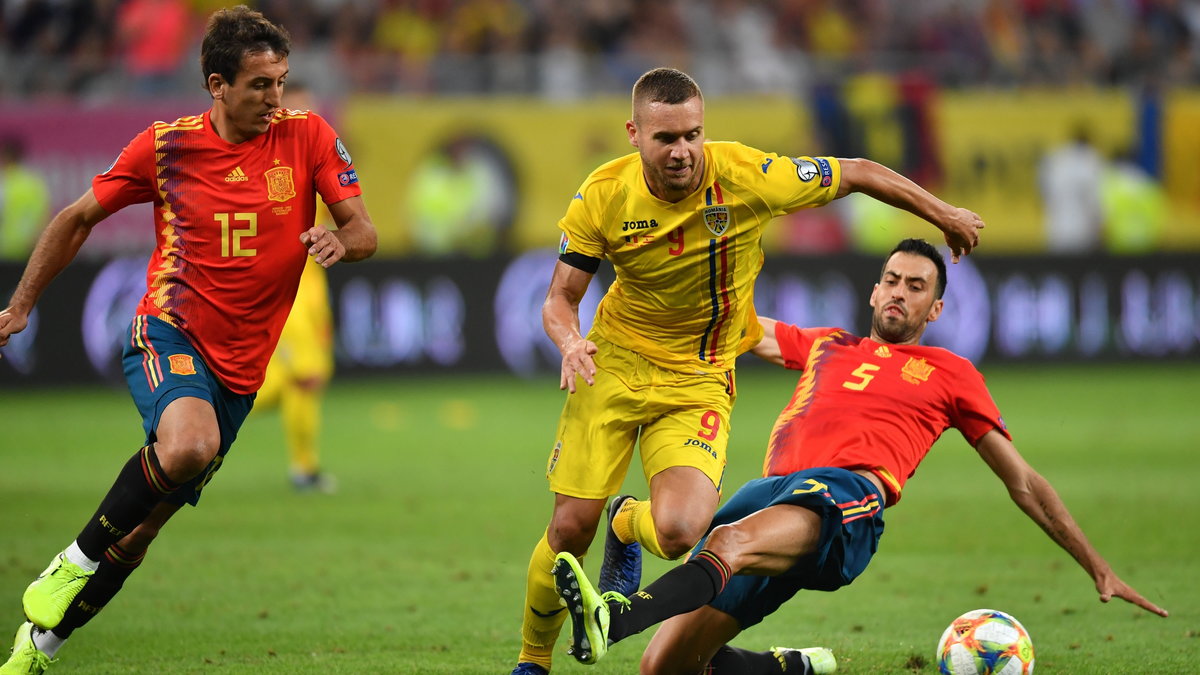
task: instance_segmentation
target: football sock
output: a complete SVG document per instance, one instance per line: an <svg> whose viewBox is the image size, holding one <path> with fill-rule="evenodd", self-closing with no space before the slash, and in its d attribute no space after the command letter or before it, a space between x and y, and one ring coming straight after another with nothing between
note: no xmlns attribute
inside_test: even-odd
<svg viewBox="0 0 1200 675"><path fill-rule="evenodd" d="M58 637L51 631L43 630L36 626L34 626L30 634L31 639L36 649L53 659L59 649L66 640Z"/></svg>
<svg viewBox="0 0 1200 675"><path fill-rule="evenodd" d="M550 547L547 536L543 534L533 551L529 564L522 631L523 644L518 662L533 662L549 670L554 646L567 615L556 590L552 571L556 560L556 552Z"/></svg>
<svg viewBox="0 0 1200 675"><path fill-rule="evenodd" d="M92 559L85 555L79 547L77 543L73 541L63 553L67 560L80 567L88 571L96 571L100 561Z"/></svg>
<svg viewBox="0 0 1200 675"><path fill-rule="evenodd" d="M629 598L630 604L628 608L622 609L615 605L611 605L609 640L615 642L637 633L670 617L686 613L708 604L723 590L731 575L729 566L714 553L703 549L689 561L671 570L649 585Z"/></svg>
<svg viewBox="0 0 1200 675"><path fill-rule="evenodd" d="M319 469L319 461L317 443L320 426L320 392L290 384L282 394L280 410L291 467L293 472L305 475L315 475Z"/></svg>
<svg viewBox="0 0 1200 675"><path fill-rule="evenodd" d="M668 556L663 551L658 539L655 523L652 515L651 504L649 500L643 501L630 499L624 502L613 521L614 532L620 541L627 544L636 541L647 551L660 558L668 560L676 559Z"/></svg>
<svg viewBox="0 0 1200 675"><path fill-rule="evenodd" d="M106 550L139 525L159 502L178 487L167 475L161 466L151 444L144 447L132 456L122 469L94 515L76 538L76 543L85 556L93 560L99 560Z"/></svg>
<svg viewBox="0 0 1200 675"><path fill-rule="evenodd" d="M144 551L138 555L131 555L117 544L113 544L105 553L96 572L75 598L64 614L63 619L51 632L60 641L68 638L74 630L82 626L96 616L121 589L126 580L141 563L145 555ZM42 642L35 641L40 650ZM47 652L53 658L53 653Z"/></svg>
<svg viewBox="0 0 1200 675"><path fill-rule="evenodd" d="M778 675L782 673L789 675L808 675L811 669L804 662L802 655L798 652L789 652L782 658L771 652L755 652L727 645L720 647L703 672L707 675L735 674L744 675Z"/></svg>

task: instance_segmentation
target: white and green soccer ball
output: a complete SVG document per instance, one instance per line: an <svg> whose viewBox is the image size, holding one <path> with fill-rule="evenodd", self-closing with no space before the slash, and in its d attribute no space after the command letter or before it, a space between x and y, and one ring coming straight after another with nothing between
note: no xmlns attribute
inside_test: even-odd
<svg viewBox="0 0 1200 675"><path fill-rule="evenodd" d="M1034 667L1034 650L1028 633L1019 621L1009 614L994 609L976 609L959 616L946 628L938 644L936 655L939 672L945 675L1031 675Z"/></svg>

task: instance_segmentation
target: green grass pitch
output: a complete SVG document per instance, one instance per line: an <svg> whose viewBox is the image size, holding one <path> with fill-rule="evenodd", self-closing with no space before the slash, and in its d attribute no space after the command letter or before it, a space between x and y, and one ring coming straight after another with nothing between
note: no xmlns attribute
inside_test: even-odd
<svg viewBox="0 0 1200 675"><path fill-rule="evenodd" d="M327 400L323 438L326 467L341 480L338 496L296 495L288 486L277 414L253 416L198 509L185 509L175 518L112 606L66 644L52 673L508 673L517 651L524 575L530 551L547 520L551 502L543 474L563 396L551 379L524 380L499 376L337 381ZM1086 574L1011 503L1000 483L954 430L946 435L910 482L901 505L889 512L880 554L857 583L837 593L804 593L737 641L747 647L827 645L836 651L843 673L933 673L933 650L944 627L960 612L980 607L1000 608L1017 616L1031 632L1042 673L1188 673L1200 670L1200 532L1198 364L1146 366L985 367L992 390L1024 455L1054 484L1090 538L1122 577L1173 614L1162 620L1121 601L1101 605ZM25 586L76 533L142 435L135 410L124 391L102 389L9 391L0 392L0 630L13 631L21 621L20 596ZM769 426L791 392L794 375L759 368L741 373L726 490L758 474ZM619 644L598 667L583 667L558 650L556 673L632 673L648 637L646 633ZM647 561L647 580L668 569L667 562ZM644 495L644 483L638 471L626 488ZM598 540L586 565L594 574L601 546Z"/></svg>

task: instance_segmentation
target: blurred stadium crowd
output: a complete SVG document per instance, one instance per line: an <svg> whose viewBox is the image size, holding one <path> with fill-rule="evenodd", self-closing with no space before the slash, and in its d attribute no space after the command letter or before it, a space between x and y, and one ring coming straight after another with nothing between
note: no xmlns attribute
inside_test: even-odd
<svg viewBox="0 0 1200 675"><path fill-rule="evenodd" d="M325 98L361 92L436 94L509 93L570 100L596 93L626 93L631 82L648 67L670 63L694 73L710 95L755 91L798 92L832 77L866 71L890 73L920 70L945 87L1096 84L1153 87L1193 84L1199 81L1200 0L659 0L252 0L248 3L287 27L296 43L291 68ZM99 102L124 97L160 97L188 93L202 86L194 59L205 16L228 3L217 0L4 0L0 23L0 94L7 99L80 98Z"/></svg>

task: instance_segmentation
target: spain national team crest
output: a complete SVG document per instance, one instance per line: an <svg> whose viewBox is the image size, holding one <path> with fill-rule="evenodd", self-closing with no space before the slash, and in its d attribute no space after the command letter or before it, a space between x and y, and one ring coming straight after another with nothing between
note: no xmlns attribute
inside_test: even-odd
<svg viewBox="0 0 1200 675"><path fill-rule="evenodd" d="M913 384L919 384L928 380L935 367L928 364L926 360L922 358L911 357L903 367L901 373L904 380Z"/></svg>
<svg viewBox="0 0 1200 675"><path fill-rule="evenodd" d="M193 357L187 354L173 354L168 357L170 373L178 375L192 375L196 374Z"/></svg>
<svg viewBox="0 0 1200 675"><path fill-rule="evenodd" d="M706 207L703 211L703 216L707 229L715 236L720 236L726 232L730 224L730 214L727 206L720 205Z"/></svg>
<svg viewBox="0 0 1200 675"><path fill-rule="evenodd" d="M291 167L278 166L267 170L264 174L267 184L267 195L269 200L284 202L296 196Z"/></svg>

